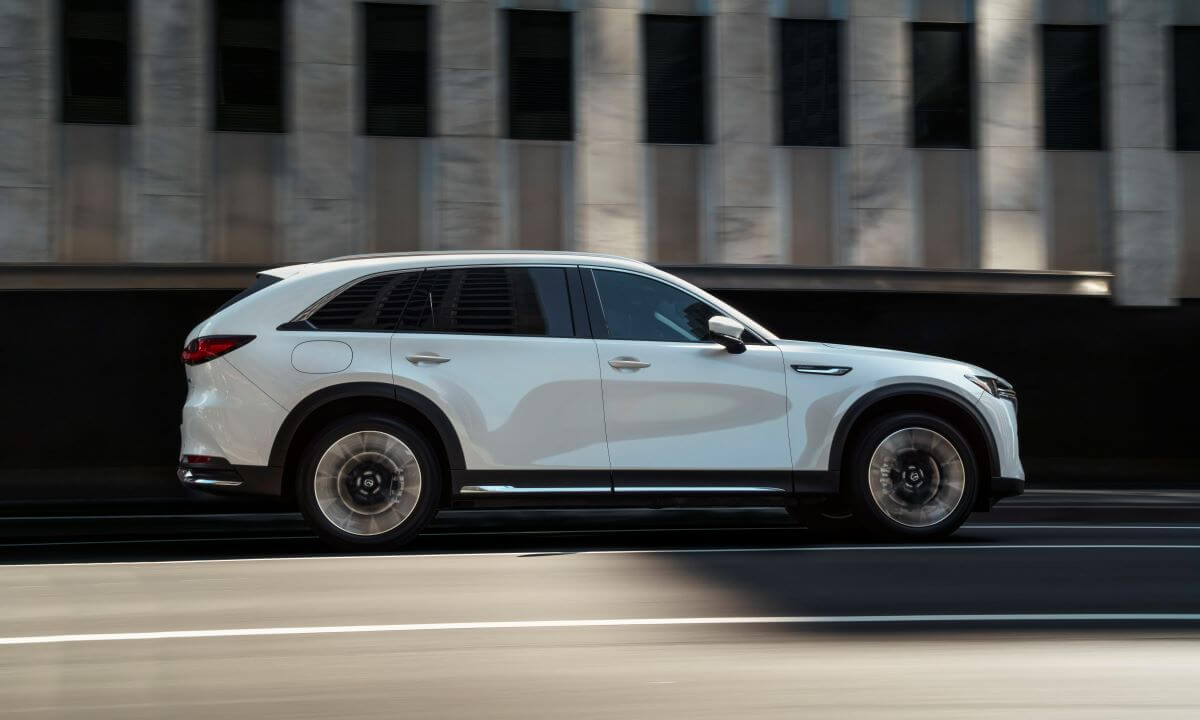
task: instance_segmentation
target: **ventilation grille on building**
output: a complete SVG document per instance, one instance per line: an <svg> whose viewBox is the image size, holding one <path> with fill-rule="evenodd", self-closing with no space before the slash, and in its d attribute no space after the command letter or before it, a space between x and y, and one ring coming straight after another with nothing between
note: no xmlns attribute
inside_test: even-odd
<svg viewBox="0 0 1200 720"><path fill-rule="evenodd" d="M1200 27L1175 27L1173 36L1175 106L1175 149L1182 151L1200 151Z"/></svg>
<svg viewBox="0 0 1200 720"><path fill-rule="evenodd" d="M706 114L705 17L695 16L644 15L644 36L646 111L646 142L653 143L698 144L707 142Z"/></svg>
<svg viewBox="0 0 1200 720"><path fill-rule="evenodd" d="M280 0L219 0L216 4L216 77L214 82L216 115L215 129L222 131L284 132L282 78L282 10Z"/></svg>
<svg viewBox="0 0 1200 720"><path fill-rule="evenodd" d="M509 136L516 139L547 140L572 140L572 65L571 14L563 12L508 10Z"/></svg>
<svg viewBox="0 0 1200 720"><path fill-rule="evenodd" d="M64 0L62 8L62 120L67 123L130 124L129 19L128 0Z"/></svg>
<svg viewBox="0 0 1200 720"><path fill-rule="evenodd" d="M944 23L916 23L912 27L913 67L913 142L915 147L949 148L969 148L973 145L972 116L971 25Z"/></svg>
<svg viewBox="0 0 1200 720"><path fill-rule="evenodd" d="M1099 150L1103 148L1104 131L1102 93L1101 28L1094 26L1043 26L1043 81L1044 143L1047 150Z"/></svg>
<svg viewBox="0 0 1200 720"><path fill-rule="evenodd" d="M430 135L428 57L429 6L381 4L364 5L365 39L365 132L369 135L404 136L425 136Z"/></svg>
<svg viewBox="0 0 1200 720"><path fill-rule="evenodd" d="M780 24L782 137L781 145L836 146L841 145L840 124L840 39L840 27L837 21L811 20L781 20Z"/></svg>

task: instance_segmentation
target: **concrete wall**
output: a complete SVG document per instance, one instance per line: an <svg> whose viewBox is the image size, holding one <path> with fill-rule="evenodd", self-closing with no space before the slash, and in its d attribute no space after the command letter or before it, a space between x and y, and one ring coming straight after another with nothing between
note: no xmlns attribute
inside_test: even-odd
<svg viewBox="0 0 1200 720"><path fill-rule="evenodd" d="M363 251L506 247L596 250L670 262L794 263L968 268L1115 270L1118 302L1157 305L1200 294L1200 223L1186 201L1198 183L1192 156L1170 150L1171 103L1166 58L1167 25L1200 22L1192 3L1167 0L432 0L433 137L373 138L362 135L361 7L352 0L286 0L285 80L287 133L212 133L210 3L205 0L133 0L134 123L127 126L64 125L58 121L58 12L54 0L0 0L0 262L235 262L268 264ZM573 12L575 141L518 141L505 138L505 34L501 10L510 7ZM645 144L641 16L646 12L708 15L709 144L682 146ZM1042 150L1039 23L1098 23L1106 28L1107 149L1095 153ZM779 147L777 18L842 20L843 148ZM975 33L975 147L963 150L912 149L910 27L911 21L972 22Z"/></svg>

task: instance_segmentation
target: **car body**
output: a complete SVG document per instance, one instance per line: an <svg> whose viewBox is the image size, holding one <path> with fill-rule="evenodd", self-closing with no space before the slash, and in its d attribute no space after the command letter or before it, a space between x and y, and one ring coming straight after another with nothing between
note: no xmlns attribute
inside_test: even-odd
<svg viewBox="0 0 1200 720"><path fill-rule="evenodd" d="M1018 452L1015 394L1007 383L975 365L912 353L782 339L716 297L650 265L619 257L581 253L467 252L355 256L270 270L190 333L185 352L189 390L183 412L180 478L188 486L212 491L277 496L299 503L327 539L354 546L408 540L439 507L759 504L812 510L842 498L853 516L884 533L902 537L938 536L958 527L966 513L1023 490L1024 476ZM907 472L942 489L961 484L952 515L932 523L863 518L874 506L857 507L847 475L866 434L883 420L914 414L932 419L893 429L892 451L872 455L875 491L863 484L860 501L895 490ZM363 486L401 496L404 484L421 488L399 524L379 532L401 514L376 517L377 500ZM325 432L350 418L358 418L330 447L314 448ZM903 498L909 505L933 487ZM926 444L925 456L906 447Z"/></svg>

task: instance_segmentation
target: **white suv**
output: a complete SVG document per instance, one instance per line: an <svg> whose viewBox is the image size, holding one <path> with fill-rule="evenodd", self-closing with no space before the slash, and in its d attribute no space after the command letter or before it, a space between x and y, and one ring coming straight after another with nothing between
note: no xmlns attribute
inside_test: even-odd
<svg viewBox="0 0 1200 720"><path fill-rule="evenodd" d="M980 368L959 362L903 352L781 339L717 298L647 264L616 257L577 253L467 252L360 256L270 270L191 332L183 354L190 389L183 412L180 480L188 486L213 491L278 496L295 503L324 538L344 547L395 545L412 539L440 508L583 506L776 505L787 507L809 524L847 518L890 538L928 538L952 533L970 513L1023 490L1024 474L1018 454L1015 393L1009 384Z"/></svg>

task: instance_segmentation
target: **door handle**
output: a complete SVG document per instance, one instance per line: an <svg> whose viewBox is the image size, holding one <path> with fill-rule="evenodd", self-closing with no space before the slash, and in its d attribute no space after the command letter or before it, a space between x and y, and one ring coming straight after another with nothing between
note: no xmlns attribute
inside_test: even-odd
<svg viewBox="0 0 1200 720"><path fill-rule="evenodd" d="M418 353L405 356L407 360L415 365L423 363L438 364L449 362L451 358L434 353Z"/></svg>
<svg viewBox="0 0 1200 720"><path fill-rule="evenodd" d="M636 370L650 367L651 363L647 362L641 361L636 358L626 356L622 356L610 360L608 363L612 368L620 370L623 369Z"/></svg>

